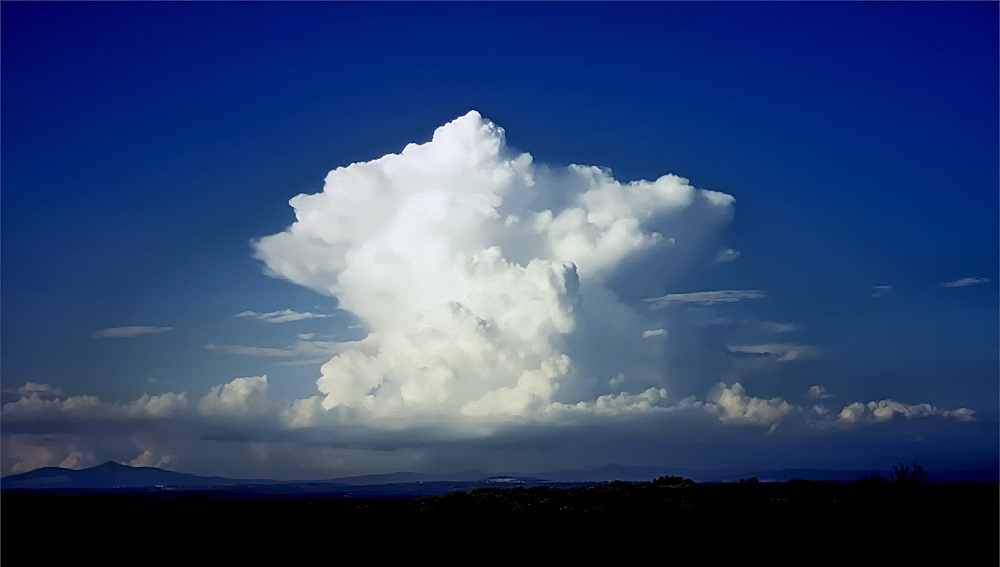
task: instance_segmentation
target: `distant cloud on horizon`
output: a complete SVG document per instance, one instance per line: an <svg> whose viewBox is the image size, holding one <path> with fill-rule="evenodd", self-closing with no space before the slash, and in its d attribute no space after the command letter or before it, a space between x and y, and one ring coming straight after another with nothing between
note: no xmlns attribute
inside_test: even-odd
<svg viewBox="0 0 1000 567"><path fill-rule="evenodd" d="M174 329L171 327L138 326L126 326L122 327L106 328L92 333L92 338L127 338L145 334L155 334L164 332Z"/></svg>
<svg viewBox="0 0 1000 567"><path fill-rule="evenodd" d="M661 309L675 303L699 303L703 305L711 305L718 303L738 302L747 299L759 299L766 298L766 294L759 290L721 290L712 291L672 294L651 298L644 299L643 301L650 303L650 309Z"/></svg>
<svg viewBox="0 0 1000 567"><path fill-rule="evenodd" d="M940 284L941 286L950 288L959 287L964 287L983 283L987 283L991 281L991 278L979 277L966 277L953 281Z"/></svg>

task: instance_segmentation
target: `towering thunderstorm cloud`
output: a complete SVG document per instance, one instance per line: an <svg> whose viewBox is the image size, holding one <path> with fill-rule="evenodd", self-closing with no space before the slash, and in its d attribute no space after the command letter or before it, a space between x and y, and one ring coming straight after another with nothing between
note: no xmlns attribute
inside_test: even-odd
<svg viewBox="0 0 1000 567"><path fill-rule="evenodd" d="M686 179L667 174L654 181L618 182L608 169L590 166L547 167L506 146L504 130L473 111L437 129L429 143L407 145L400 153L335 169L327 175L323 192L291 198L296 220L286 231L256 240L255 253L271 274L338 298L340 305L360 318L370 331L364 340L343 344L341 351L323 365L317 384L322 396L296 402L289 419L303 425L322 413L402 425L422 417L441 417L452 421L533 419L557 412L650 407L666 396L665 383L652 358L644 372L614 367L627 349L651 353L658 341L642 340L655 325L644 314L620 302L607 283L628 261L662 247L694 247L731 218L734 198L727 194L693 188Z"/></svg>
<svg viewBox="0 0 1000 567"><path fill-rule="evenodd" d="M124 401L68 392L67 386L31 383L0 390L0 475L54 465L79 468L109 457L142 466L187 466L200 461L210 474L248 475L249 470L306 478L439 467L482 467L483 450L520 468L526 453L510 442L577 429L581 438L568 445L613 461L621 438L662 452L679 438L694 441L721 434L722 428L751 428L782 436L782 431L854 431L891 421L928 418L972 422L976 411L885 399L842 402L822 385L803 381L791 397L756 398L748 391L757 375L822 356L824 348L773 336L797 333L798 324L761 321L725 324L741 330L731 341L706 343L696 356L719 357L705 376L694 376L675 356L700 329L683 325L686 317L706 317L740 302L764 303L764 289L726 289L663 294L699 255L708 267L718 256L717 230L732 218L734 200L730 195L694 188L683 178L667 174L654 181L618 182L609 170L590 166L549 167L507 147L503 130L473 111L437 129L429 143L407 145L400 153L330 171L322 192L290 199L297 219L285 231L254 241L255 253L270 274L331 296L360 319L369 334L354 342L316 341L309 332L288 349L208 343L207 349L230 354L291 359L306 355L324 360L317 383L319 394L303 399L273 399L266 375L229 378L204 393L165 392ZM331 316L287 309L267 312L244 311L235 315L276 324ZM171 327L134 326L97 330L95 337L129 337L165 332ZM705 396L689 395L698 382L714 384ZM498 442L483 448L471 440L494 434ZM565 466L566 453L552 454L548 466ZM712 438L743 445L746 435ZM627 416L629 427L604 427ZM970 278L944 285L965 287Z"/></svg>

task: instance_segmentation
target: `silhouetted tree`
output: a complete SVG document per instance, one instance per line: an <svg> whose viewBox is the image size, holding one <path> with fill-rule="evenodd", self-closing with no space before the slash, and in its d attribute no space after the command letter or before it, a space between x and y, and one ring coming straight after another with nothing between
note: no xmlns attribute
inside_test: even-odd
<svg viewBox="0 0 1000 567"><path fill-rule="evenodd" d="M859 480L860 482L871 483L883 483L887 482L887 478L881 475L876 471L874 470L868 475L863 475Z"/></svg>
<svg viewBox="0 0 1000 567"><path fill-rule="evenodd" d="M897 465L892 467L892 481L896 483L907 484L925 484L929 483L929 479L927 473L923 470L922 466L913 461L910 465L906 465L901 462Z"/></svg>

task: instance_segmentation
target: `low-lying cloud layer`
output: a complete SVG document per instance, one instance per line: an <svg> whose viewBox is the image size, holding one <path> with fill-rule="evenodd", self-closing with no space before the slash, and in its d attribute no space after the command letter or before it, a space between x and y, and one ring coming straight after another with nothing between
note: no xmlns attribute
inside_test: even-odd
<svg viewBox="0 0 1000 567"><path fill-rule="evenodd" d="M471 436L483 440L483 435L503 431L508 440L513 430L466 426L461 436L448 428L423 426L397 429L332 420L339 414L322 409L321 396L302 400L280 400L269 397L267 376L243 377L213 387L199 399L190 403L186 392L143 396L125 403L108 402L91 395L66 396L54 394L56 388L42 384L26 384L19 399L3 404L3 474L23 472L44 466L79 468L95 465L110 454L134 466L191 467L199 459L248 459L261 465L271 461L270 451L279 450L295 463L285 463L285 474L301 472L303 465L319 451L337 456L319 467L319 473L372 472L373 462L383 462L384 472L415 466L414 457ZM553 433L602 424L603 435L618 425L642 427L641 438L670 434L671 428L693 436L710 434L712 422L729 430L788 431L793 438L806 431L851 433L859 428L874 427L894 419L942 418L964 423L976 419L972 409L944 410L926 403L911 404L890 400L846 403L839 412L818 404L808 408L780 397L762 398L750 395L742 384L719 382L701 400L693 396L670 403L665 389L649 388L639 393L604 394L591 401L581 401L574 404L553 402L538 411ZM812 400L832 398L823 386L812 386L804 397ZM539 430L523 423L526 444ZM212 472L226 472L225 463L220 461ZM343 454L353 455L354 463L344 462ZM690 423L702 424L694 431Z"/></svg>

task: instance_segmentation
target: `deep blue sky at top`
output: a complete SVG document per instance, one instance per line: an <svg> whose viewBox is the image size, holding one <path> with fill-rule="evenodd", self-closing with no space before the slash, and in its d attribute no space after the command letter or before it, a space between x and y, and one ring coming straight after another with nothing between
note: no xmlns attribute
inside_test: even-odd
<svg viewBox="0 0 1000 567"><path fill-rule="evenodd" d="M174 381L163 389L198 391L237 376L261 374L261 360L238 360L204 350L206 342L283 346L275 328L250 327L232 316L243 310L333 310L330 300L266 276L250 254L249 239L283 230L293 219L287 200L298 193L319 191L326 171L428 140L432 129L474 108L507 130L509 143L545 163L607 165L623 181L677 172L698 186L735 195L737 216L725 239L743 255L729 267L690 274L669 288L653 283L622 291L631 302L653 294L721 289L766 289L771 301L756 307L758 319L794 320L858 377L890 367L902 373L946 362L976 376L944 384L915 378L915 397L933 393L940 404L968 404L970 394L996 398L997 297L995 284L951 291L939 284L967 276L998 277L997 3L663 3L437 4L267 3L9 3L2 4L2 131L2 334L4 386L50 381L73 391L129 399L151 388L144 377ZM179 329L153 347L94 344L90 331L123 325L165 325ZM298 382L287 391L308 396L316 369L265 370ZM894 302L873 301L873 285L893 285Z"/></svg>

